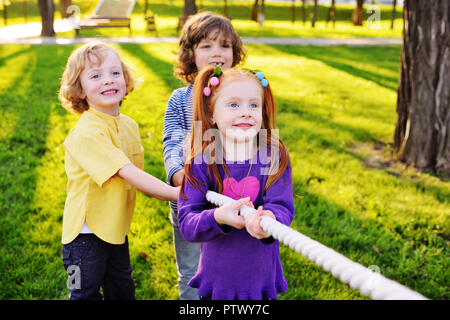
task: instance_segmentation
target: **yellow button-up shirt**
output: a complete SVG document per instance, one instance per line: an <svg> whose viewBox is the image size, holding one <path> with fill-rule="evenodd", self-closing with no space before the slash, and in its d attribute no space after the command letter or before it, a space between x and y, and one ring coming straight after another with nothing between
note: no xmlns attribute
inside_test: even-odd
<svg viewBox="0 0 450 320"><path fill-rule="evenodd" d="M71 129L64 143L65 153L65 168L68 179L67 188L67 196L64 210L62 240L63 245L69 243L77 237L85 221L94 234L104 241L114 244L123 244L129 230L135 205L136 189L121 178L115 175L119 169L130 163L143 170L144 154L137 123L128 116L121 114L115 117L91 108L82 114L75 127Z"/></svg>

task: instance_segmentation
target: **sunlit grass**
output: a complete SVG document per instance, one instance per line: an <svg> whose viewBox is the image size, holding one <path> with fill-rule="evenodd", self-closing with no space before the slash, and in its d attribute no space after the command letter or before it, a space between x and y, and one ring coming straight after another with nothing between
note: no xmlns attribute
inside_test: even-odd
<svg viewBox="0 0 450 320"><path fill-rule="evenodd" d="M296 215L292 227L366 266L377 265L383 275L396 280L431 298L448 300L449 258L449 184L429 173L418 172L394 161L389 143L394 139L396 89L400 59L400 47L331 47L327 48L286 46L248 45L247 68L263 70L273 90L278 106L278 123L280 134L290 153L293 171L294 192L304 198L295 198ZM63 299L67 298L66 278L61 259L61 229L65 195L64 151L61 144L78 117L65 111L57 100L59 81L72 46L13 46L0 47L0 72L9 76L0 78L0 122L2 129L0 136L0 186L4 192L0 193L0 299ZM184 84L173 77L174 45L168 44L116 46L141 80L138 88L128 96L120 111L138 121L145 151L145 170L164 180L165 176L162 147L163 116L168 98L173 90ZM168 204L138 193L135 213L129 236L131 258L138 299L177 299L176 271ZM289 288L279 299L366 299L359 292L351 289L292 250L281 245L281 257Z"/></svg>

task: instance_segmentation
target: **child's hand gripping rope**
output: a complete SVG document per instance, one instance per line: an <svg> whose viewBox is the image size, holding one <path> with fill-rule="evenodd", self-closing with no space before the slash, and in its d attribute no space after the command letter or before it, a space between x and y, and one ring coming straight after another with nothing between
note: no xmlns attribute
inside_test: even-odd
<svg viewBox="0 0 450 320"><path fill-rule="evenodd" d="M270 236L261 226L261 222L264 217L269 217L275 219L274 213L269 210L263 210L263 206L259 206L257 210L249 211L245 218L245 222L246 228L249 234L254 237L258 239L268 238Z"/></svg>
<svg viewBox="0 0 450 320"><path fill-rule="evenodd" d="M291 248L331 273L337 278L351 287L360 290L363 294L371 297L377 300L427 300L427 298L420 294L396 282L386 278L359 264L354 262L342 255L314 240L280 223L268 214L264 215L260 209L256 212L254 208L244 205L245 201L242 199L236 201L226 196L210 191L206 192L206 199L210 202L219 206L230 205L239 201L240 215L245 219L254 219L251 224L258 222L263 231Z"/></svg>
<svg viewBox="0 0 450 320"><path fill-rule="evenodd" d="M224 204L215 210L214 215L215 219L219 225L228 225L233 227L237 229L241 229L245 227L245 222L243 217L239 215L239 210L245 205L250 205L250 197L246 197L248 198L244 198L234 201L234 200Z"/></svg>

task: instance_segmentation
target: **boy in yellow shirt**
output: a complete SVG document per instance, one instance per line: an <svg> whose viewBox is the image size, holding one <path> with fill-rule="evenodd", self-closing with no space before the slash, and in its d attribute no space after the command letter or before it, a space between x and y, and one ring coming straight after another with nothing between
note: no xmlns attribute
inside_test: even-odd
<svg viewBox="0 0 450 320"><path fill-rule="evenodd" d="M71 129L64 143L65 153L65 167L68 180L63 222L62 240L63 246L62 250L64 266L69 274L68 286L71 291L70 299L101 299L100 287L105 299L135 299L134 283L132 278L127 236L135 205L136 189L162 200L177 200L179 190L142 171L144 155L137 123L129 117L119 113L119 107L125 98L134 88L134 80L128 68L113 47L101 42L92 42L77 49L70 56L63 75L59 95L62 104L66 109L82 115L75 126Z"/></svg>

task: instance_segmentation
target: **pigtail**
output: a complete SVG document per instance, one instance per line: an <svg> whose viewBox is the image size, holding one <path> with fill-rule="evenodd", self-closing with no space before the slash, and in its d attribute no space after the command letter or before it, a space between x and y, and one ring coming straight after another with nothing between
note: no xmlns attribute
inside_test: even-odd
<svg viewBox="0 0 450 320"><path fill-rule="evenodd" d="M274 135L273 129L276 129L276 116L277 112L276 103L269 84L268 82L267 85L262 87L263 89L263 106L264 110L263 115L263 128L267 130L267 137L263 137L260 135L259 140L261 143L261 139L266 138L266 144L268 147L268 151L270 155L270 166L267 173L268 177L264 189L265 193L283 174L290 162L286 147L281 140L278 135Z"/></svg>
<svg viewBox="0 0 450 320"><path fill-rule="evenodd" d="M186 182L198 190L202 190L201 185L208 187L205 183L197 179L193 173L192 166L195 158L203 153L208 144L217 142L215 138L212 142L203 141L203 135L207 130L215 127L211 119L213 112L212 106L214 93L216 89L213 87L209 96L205 96L203 92L203 88L210 86L210 79L214 73L214 67L210 66L207 66L202 69L196 78L194 83L193 94L193 123L191 132L190 151L185 163L184 168L185 173L182 182L180 190L181 197L185 200L187 200L183 190ZM220 186L220 174L217 167L216 161L214 161L212 165L208 167L208 173L210 177L213 175ZM217 152L215 152L214 157L217 157Z"/></svg>

